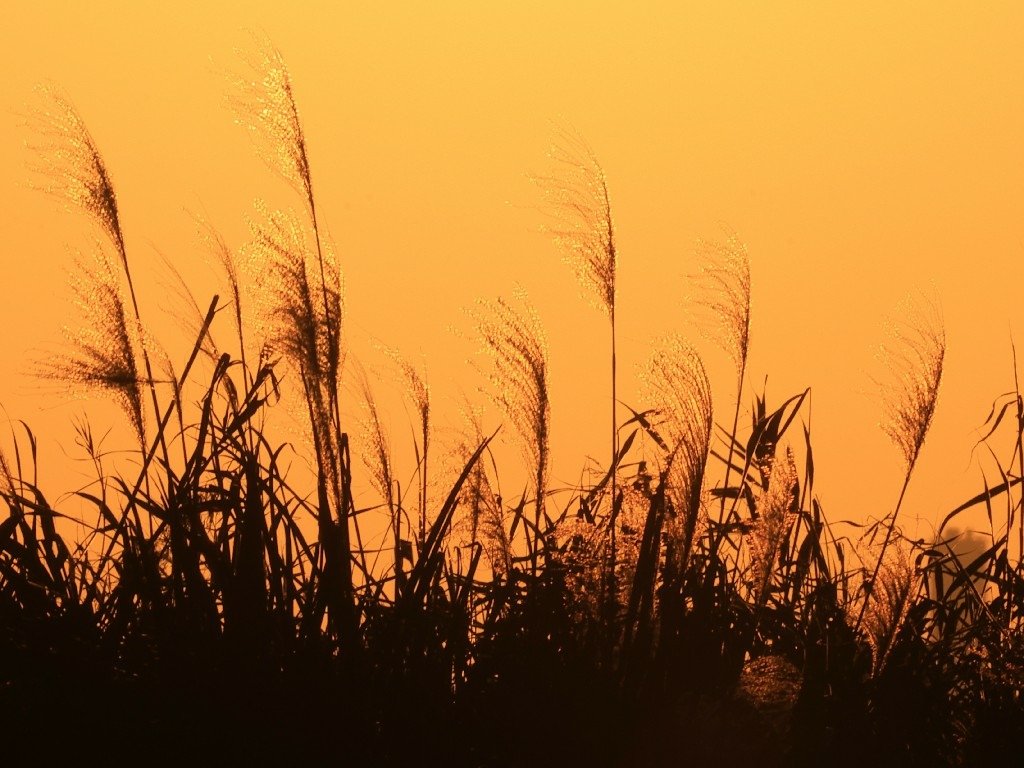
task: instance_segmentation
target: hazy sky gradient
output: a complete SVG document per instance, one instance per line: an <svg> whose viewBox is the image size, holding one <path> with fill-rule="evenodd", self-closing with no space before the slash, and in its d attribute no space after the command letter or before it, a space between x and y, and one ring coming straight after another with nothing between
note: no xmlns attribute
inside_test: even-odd
<svg viewBox="0 0 1024 768"><path fill-rule="evenodd" d="M1021 332L1020 286L1024 275L1024 6L1018 3L435 3L378 4L180 3L40 3L9 9L0 38L0 240L5 258L0 403L36 427L53 462L43 477L70 486L57 445L71 451L70 418L81 404L40 411L39 388L21 374L26 353L59 342L66 312L68 248L87 248L94 234L87 222L27 187L28 133L17 125L38 81L56 81L77 105L102 150L119 196L129 251L143 279L144 312L161 337L174 336L156 266L162 253L195 279L201 300L215 288L214 273L203 264L187 209L206 212L232 246L243 243L254 196L285 207L300 202L264 167L224 104L236 46L250 44L243 28L263 29L286 56L306 131L316 193L346 276L351 354L369 366L383 366L372 339L427 357L440 421L455 424L459 389L474 393L477 381L466 361L473 348L448 330L470 325L461 310L478 296L509 295L517 281L528 291L548 328L553 384L554 484L575 482L586 455L606 456L606 321L584 299L541 227L540 195L526 175L544 172L552 120L570 123L586 136L606 169L619 241L620 397L635 402L634 370L660 332L687 328L684 307L696 238L718 236L723 221L740 234L751 254L754 298L750 383L774 402L811 385L819 494L831 518L881 515L896 500L901 472L899 455L878 427L881 409L871 381L885 316L909 291L933 282L942 299L950 347L940 405L904 514L932 520L981 486L970 450L994 397L1012 386L1010 332ZM723 354L706 347L720 422L728 421L733 384ZM395 440L408 436L405 414L388 406ZM97 427L116 413L89 405Z"/></svg>

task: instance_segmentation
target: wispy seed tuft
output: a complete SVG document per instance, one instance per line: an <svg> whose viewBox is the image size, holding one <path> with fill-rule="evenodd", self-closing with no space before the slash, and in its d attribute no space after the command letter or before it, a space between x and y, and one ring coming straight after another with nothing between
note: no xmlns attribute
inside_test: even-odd
<svg viewBox="0 0 1024 768"><path fill-rule="evenodd" d="M904 301L896 318L888 323L889 341L880 346L879 355L890 377L878 383L882 391L884 414L883 429L902 453L908 472L914 467L933 419L941 381L946 347L946 335L940 306L937 297L916 292Z"/></svg>
<svg viewBox="0 0 1024 768"><path fill-rule="evenodd" d="M596 304L610 315L614 315L616 288L616 245L608 190L604 172L592 149L578 133L564 129L548 153L555 166L551 175L534 177L544 194L547 213L553 221L547 228L562 251L564 260L573 267L581 286L596 299Z"/></svg>

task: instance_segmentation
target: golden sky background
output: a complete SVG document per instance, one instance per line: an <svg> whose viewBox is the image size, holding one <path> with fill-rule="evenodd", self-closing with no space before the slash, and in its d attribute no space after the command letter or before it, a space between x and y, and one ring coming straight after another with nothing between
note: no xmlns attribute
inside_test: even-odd
<svg viewBox="0 0 1024 768"><path fill-rule="evenodd" d="M242 245L255 196L277 205L298 205L289 188L267 170L226 106L227 72L240 70L234 48L252 44L244 29L263 30L286 57L305 129L318 203L345 270L350 354L371 369L383 365L373 340L427 357L439 425L457 425L457 394L476 391L469 344L449 331L470 326L462 310L476 298L510 294L517 282L528 291L548 330L552 376L554 485L577 482L585 457L606 455L606 320L589 306L541 226L540 194L527 175L545 171L552 120L573 125L588 139L606 171L619 241L620 396L636 403L635 366L647 357L653 337L675 328L693 336L683 306L697 237L717 238L723 221L744 239L751 255L754 297L749 382L759 391L765 378L771 403L812 386L818 493L830 518L880 516L894 504L901 478L900 456L880 429L881 407L872 380L885 317L908 292L933 283L941 297L949 346L937 415L904 509L906 518L931 521L982 486L971 448L994 397L1012 387L1010 333L1021 334L1020 287L1024 278L1024 5L1017 3L552 3L548 2L322 3L36 3L7 9L0 38L0 240L4 261L0 327L0 404L42 435L43 487L73 487L85 475L62 455L72 450L71 416L87 408L97 428L120 417L99 404L53 404L24 373L26 356L57 343L68 316L70 249L87 248L94 234L86 220L29 188L30 136L20 124L36 83L51 81L65 90L86 120L116 186L131 260L140 279L144 314L160 337L175 335L157 265L161 254L175 262L204 299L216 288L187 211L204 211L232 245ZM729 421L734 386L723 354L704 344L720 422ZM396 443L409 434L404 412L387 408Z"/></svg>

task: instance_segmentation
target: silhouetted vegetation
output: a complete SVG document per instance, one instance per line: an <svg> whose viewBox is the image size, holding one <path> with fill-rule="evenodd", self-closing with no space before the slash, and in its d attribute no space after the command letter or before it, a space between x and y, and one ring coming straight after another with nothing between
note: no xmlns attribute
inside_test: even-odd
<svg viewBox="0 0 1024 768"><path fill-rule="evenodd" d="M363 375L364 423L346 424L341 406L345 319L338 263L320 222L306 148L286 69L269 46L253 57L235 102L271 165L296 189L298 212L261 210L250 242L236 254L204 227L227 284L226 296L187 309L192 352L177 370L143 328L114 190L100 153L68 100L51 92L37 118L47 189L92 216L104 238L76 272L85 322L69 336L66 356L39 363L38 375L114 397L139 443L132 463L111 461L86 423L78 425L78 441L96 466L96 482L78 494L95 514L82 538L37 484L35 436L22 424L0 460L0 492L8 510L0 522L0 717L11 751L33 751L41 758L115 752L135 760L154 754L199 762L321 759L349 765L729 765L984 765L1015 754L1024 737L1024 575L1019 562L1024 543L1024 401L1017 387L992 408L989 437L1015 435L997 482L949 512L933 542L908 541L897 518L935 411L946 348L941 319L928 301L911 306L890 350L887 425L906 467L893 512L852 539L837 533L816 498L807 391L775 404L746 392L751 286L747 252L737 236L700 246L706 269L696 278L714 335L734 359L738 396L716 428L708 375L697 353L679 333L657 341L644 376L645 404L613 428L610 462L592 482L554 494L548 487L550 409L544 329L524 298L481 302L469 312L488 358L489 393L521 447L529 481L523 497L500 497L490 433L474 412L448 481L433 440L430 392L425 372L392 353L413 405L416 482L412 495L395 480L390 443ZM614 390L615 253L608 188L594 154L574 138L554 155L568 175L546 181L561 242L611 319ZM302 404L312 481L288 472L294 447L274 438L266 419L288 392ZM992 528L970 555L955 525L970 510L983 510ZM357 508L352 485L360 475L380 496L373 509ZM352 434L365 449L355 462ZM230 352L214 340L227 332Z"/></svg>

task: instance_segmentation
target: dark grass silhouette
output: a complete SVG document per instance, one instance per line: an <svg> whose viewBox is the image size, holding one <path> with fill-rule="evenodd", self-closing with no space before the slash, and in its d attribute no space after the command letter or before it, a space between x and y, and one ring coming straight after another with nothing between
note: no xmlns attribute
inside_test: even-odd
<svg viewBox="0 0 1024 768"><path fill-rule="evenodd" d="M547 486L547 353L537 316L507 300L481 304L473 315L492 362L490 390L522 444L532 483L521 498L500 499L488 434L475 421L448 486L433 493L427 466L431 399L424 375L401 362L419 416L417 501L410 509L394 476L389 445L365 379L368 481L381 493L385 538L370 545L369 511L355 508L349 426L342 422L343 310L338 265L321 232L306 147L286 71L276 50L265 46L252 60L241 111L270 161L301 197L301 214L263 210L245 254L261 263L261 296L249 308L236 257L210 229L207 236L225 270L230 298L192 305L194 344L179 373L154 377L155 346L143 329L110 175L70 102L53 96L43 117L52 191L84 209L104 235L85 299L96 298L64 360L50 361L39 374L111 395L123 406L139 443L134 471L112 472L88 425L79 425L79 441L96 465L97 482L81 494L96 513L83 538L69 539L67 519L37 486L35 436L21 424L0 462L0 712L6 755L52 759L102 753L127 762L166 756L195 762L316 760L351 765L881 765L984 765L1013 756L1024 734L1020 689L1024 679L1021 479L1024 474L1024 402L1018 388L995 403L990 435L1010 427L1016 439L998 482L951 511L931 545L905 541L896 522L901 504L857 543L836 535L815 496L808 391L774 405L758 395L743 427L743 388L750 329L750 282L745 249L736 237L704 246L706 305L723 323L722 339L737 361L738 391L730 427L715 433L709 382L698 354L678 335L659 341L645 375L646 403L616 428L610 465L596 483L554 495ZM890 433L906 460L906 490L935 410L945 344L941 325L912 315L892 391ZM287 471L290 447L274 440L266 421L288 386L298 388L310 434L313 493L297 486ZM988 545L964 561L945 534L965 511L984 508L993 527ZM589 154L603 207L576 222L603 230L572 242L608 244L594 263L614 265L605 179ZM235 353L216 345L225 307ZM614 277L598 274L610 313Z"/></svg>

